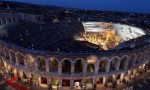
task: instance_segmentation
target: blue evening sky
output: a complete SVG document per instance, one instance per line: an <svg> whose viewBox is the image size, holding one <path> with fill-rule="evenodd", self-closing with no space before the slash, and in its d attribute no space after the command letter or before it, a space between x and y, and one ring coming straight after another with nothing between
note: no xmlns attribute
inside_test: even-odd
<svg viewBox="0 0 150 90"><path fill-rule="evenodd" d="M70 7L84 9L92 9L101 10L116 11L134 12L149 13L150 15L150 0L6 0L9 1L15 1L24 2L37 4L48 5L54 5L59 6Z"/></svg>

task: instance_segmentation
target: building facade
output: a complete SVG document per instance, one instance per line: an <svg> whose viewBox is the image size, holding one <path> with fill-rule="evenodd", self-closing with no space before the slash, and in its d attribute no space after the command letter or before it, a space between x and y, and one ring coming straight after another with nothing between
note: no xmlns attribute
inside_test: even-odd
<svg viewBox="0 0 150 90"><path fill-rule="evenodd" d="M47 52L35 51L27 50L22 48L16 47L11 44L1 41L0 44L1 62L3 62L7 72L11 72L15 75L13 76L20 77L22 81L23 80L27 79L32 80L33 84L36 85L43 86L47 86L48 83L52 83L53 88L59 88L60 86L60 89L65 88L75 88L76 84L80 83L79 84L78 88L82 89L85 86L86 89L94 88L93 87L95 84L97 88L98 87L112 81L112 80L116 80L118 82L123 80L124 79L129 80L134 77L142 71L144 70L145 66L148 61L150 55L149 50L149 46L146 46L140 49L136 49L131 51L116 52L104 53L95 54L81 53L74 54L68 53L51 53Z"/></svg>
<svg viewBox="0 0 150 90"><path fill-rule="evenodd" d="M32 82L33 85L38 86L43 86L47 87L49 83L51 84L53 89L63 90L81 89L85 90L86 89L91 89L95 87L96 85L96 88L100 87L110 82L114 82L115 81L118 83L124 80L128 81L135 77L141 72L144 70L146 64L147 64L150 57L150 45L147 45L137 49L136 48L132 50L127 50L112 52L90 53L54 53L46 51L31 50L17 46L11 43L0 40L0 58L1 62L5 68L6 72L11 73L15 77L16 77L20 78L23 82L28 80L28 81ZM15 19L17 18L4 18L4 17L0 19L1 24L10 23L18 20Z"/></svg>

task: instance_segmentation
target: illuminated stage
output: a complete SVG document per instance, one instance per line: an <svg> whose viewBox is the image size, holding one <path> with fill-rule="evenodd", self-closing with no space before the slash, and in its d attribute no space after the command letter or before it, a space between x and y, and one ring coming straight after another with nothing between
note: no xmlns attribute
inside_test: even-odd
<svg viewBox="0 0 150 90"><path fill-rule="evenodd" d="M75 39L81 41L86 41L97 45L100 46L100 49L109 50L109 49L113 49L119 45L119 44L132 39L135 39L144 35L145 35L145 33L142 29L126 25L116 24L112 23L98 22L83 22L83 26L85 31L83 32L85 33L81 33L81 34L78 38L76 35Z"/></svg>

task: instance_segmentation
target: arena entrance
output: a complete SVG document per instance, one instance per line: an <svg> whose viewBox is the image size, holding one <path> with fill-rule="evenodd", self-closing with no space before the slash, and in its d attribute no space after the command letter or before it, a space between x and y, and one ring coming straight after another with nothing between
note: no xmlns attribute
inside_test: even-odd
<svg viewBox="0 0 150 90"><path fill-rule="evenodd" d="M96 87L100 87L103 86L104 78L105 77L101 77L97 79L97 82Z"/></svg>
<svg viewBox="0 0 150 90"><path fill-rule="evenodd" d="M27 77L24 71L23 73L23 79L27 79Z"/></svg>
<svg viewBox="0 0 150 90"><path fill-rule="evenodd" d="M52 85L52 88L57 90L59 83L59 79L54 77L53 76L50 80Z"/></svg>
<svg viewBox="0 0 150 90"><path fill-rule="evenodd" d="M10 70L11 72L10 73L12 77L17 77L17 72L15 68L11 68Z"/></svg>
<svg viewBox="0 0 150 90"><path fill-rule="evenodd" d="M120 84L121 83L123 78L123 74L121 72L119 75L118 73L117 80L117 84Z"/></svg>
<svg viewBox="0 0 150 90"><path fill-rule="evenodd" d="M85 85L86 89L93 89L93 78L89 78L91 79L87 79Z"/></svg>
<svg viewBox="0 0 150 90"><path fill-rule="evenodd" d="M21 71L17 71L17 80L20 81L21 81L21 74L22 72Z"/></svg>
<svg viewBox="0 0 150 90"><path fill-rule="evenodd" d="M1 57L0 60L0 68L3 68L4 67L4 63Z"/></svg>
<svg viewBox="0 0 150 90"><path fill-rule="evenodd" d="M82 88L81 89L82 80L80 79L76 79L78 80L74 80L74 89L77 90L81 90Z"/></svg>
<svg viewBox="0 0 150 90"><path fill-rule="evenodd" d="M62 83L63 90L70 90L70 80L68 79L64 79L63 78Z"/></svg>
<svg viewBox="0 0 150 90"><path fill-rule="evenodd" d="M39 85L46 87L47 87L47 78L43 77L42 76L40 82L41 84Z"/></svg>
<svg viewBox="0 0 150 90"><path fill-rule="evenodd" d="M31 85L36 85L37 83L36 76L35 78L34 74L31 74L30 77L30 81Z"/></svg>

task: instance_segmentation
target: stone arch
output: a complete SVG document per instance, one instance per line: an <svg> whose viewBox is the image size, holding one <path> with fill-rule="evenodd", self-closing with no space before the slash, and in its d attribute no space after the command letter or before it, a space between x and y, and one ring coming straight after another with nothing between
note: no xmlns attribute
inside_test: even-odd
<svg viewBox="0 0 150 90"><path fill-rule="evenodd" d="M16 70L17 72L17 77L18 81L21 81L22 75L22 71L20 70Z"/></svg>
<svg viewBox="0 0 150 90"><path fill-rule="evenodd" d="M12 66L11 71L13 77L17 77L17 69L13 67Z"/></svg>
<svg viewBox="0 0 150 90"><path fill-rule="evenodd" d="M51 77L50 80L51 84L54 86L58 87L59 83L59 81L58 77Z"/></svg>
<svg viewBox="0 0 150 90"><path fill-rule="evenodd" d="M6 48L4 48L4 55L6 59L9 59L9 50Z"/></svg>
<svg viewBox="0 0 150 90"><path fill-rule="evenodd" d="M51 57L49 60L49 71L52 72L57 72L58 70L58 59L54 57Z"/></svg>
<svg viewBox="0 0 150 90"><path fill-rule="evenodd" d="M23 79L27 79L28 78L25 72L22 72L23 78Z"/></svg>
<svg viewBox="0 0 150 90"><path fill-rule="evenodd" d="M29 67L34 67L35 65L34 66L35 58L30 54L26 54L24 58L25 58L25 62L28 66Z"/></svg>
<svg viewBox="0 0 150 90"><path fill-rule="evenodd" d="M122 56L121 58L119 70L121 70L126 69L128 62L129 58L126 54L125 56Z"/></svg>
<svg viewBox="0 0 150 90"><path fill-rule="evenodd" d="M70 87L70 81L72 80L68 79L62 79L62 87Z"/></svg>
<svg viewBox="0 0 150 90"><path fill-rule="evenodd" d="M120 58L117 56L111 58L110 71L114 71L118 69L120 68L118 68L120 64Z"/></svg>
<svg viewBox="0 0 150 90"><path fill-rule="evenodd" d="M84 59L80 58L77 58L75 61L75 68L74 72L76 73L80 73L84 71L83 70Z"/></svg>
<svg viewBox="0 0 150 90"><path fill-rule="evenodd" d="M112 75L107 78L107 83L111 83L115 81L115 75Z"/></svg>
<svg viewBox="0 0 150 90"><path fill-rule="evenodd" d="M93 80L93 78L88 78L87 80L86 78L85 84L86 90L93 90L94 86L93 83L94 85Z"/></svg>
<svg viewBox="0 0 150 90"><path fill-rule="evenodd" d="M35 75L36 74L31 73L29 76L29 81L30 79L31 85L37 84L35 83L37 82L36 79L37 79Z"/></svg>
<svg viewBox="0 0 150 90"><path fill-rule="evenodd" d="M104 57L105 58L101 58L99 64L99 68L98 72L105 72L106 70L107 63L109 62L109 59Z"/></svg>
<svg viewBox="0 0 150 90"><path fill-rule="evenodd" d="M0 58L0 66L1 68L4 67L4 62L2 58Z"/></svg>
<svg viewBox="0 0 150 90"><path fill-rule="evenodd" d="M12 50L10 50L9 55L10 53L10 58L12 62L12 63L16 63L16 61L15 52Z"/></svg>
<svg viewBox="0 0 150 90"><path fill-rule="evenodd" d="M62 73L69 73L70 75L71 71L71 60L68 58L64 58L62 61Z"/></svg>
<svg viewBox="0 0 150 90"><path fill-rule="evenodd" d="M105 76L99 76L101 77L97 77L96 84L97 87L101 86L99 85L104 85L105 83Z"/></svg>
<svg viewBox="0 0 150 90"><path fill-rule="evenodd" d="M140 64L143 54L141 52L137 54L137 58L135 64L136 65Z"/></svg>
<svg viewBox="0 0 150 90"><path fill-rule="evenodd" d="M124 77L124 74L123 73L119 73L116 78L117 81L122 81Z"/></svg>
<svg viewBox="0 0 150 90"><path fill-rule="evenodd" d="M45 85L47 85L47 81L48 82L46 77L45 76L41 76L40 79L40 84Z"/></svg>
<svg viewBox="0 0 150 90"><path fill-rule="evenodd" d="M88 64L87 67L87 72L89 73L93 73L95 69L95 68L94 64Z"/></svg>
<svg viewBox="0 0 150 90"><path fill-rule="evenodd" d="M36 60L37 60L38 68L38 70L42 71L46 71L46 59L42 56L38 56Z"/></svg>
<svg viewBox="0 0 150 90"><path fill-rule="evenodd" d="M97 57L97 56L92 55L88 57L87 58L87 70L85 70L89 73L91 73L95 71L95 64L98 58Z"/></svg>
<svg viewBox="0 0 150 90"><path fill-rule="evenodd" d="M130 68L135 65L135 62L137 58L136 54L134 54L130 56L130 59L128 63L128 68Z"/></svg>
<svg viewBox="0 0 150 90"><path fill-rule="evenodd" d="M16 57L17 55L18 64L24 66L25 65L24 62L24 55L21 53L17 53Z"/></svg>

